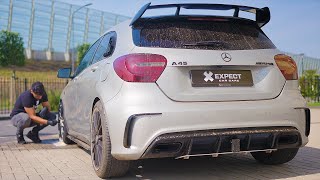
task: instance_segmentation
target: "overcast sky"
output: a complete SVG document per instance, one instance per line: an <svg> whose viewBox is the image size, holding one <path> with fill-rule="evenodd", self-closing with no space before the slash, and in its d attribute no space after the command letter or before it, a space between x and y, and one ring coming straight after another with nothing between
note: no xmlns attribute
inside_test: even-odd
<svg viewBox="0 0 320 180"><path fill-rule="evenodd" d="M206 2L215 3L236 4L260 7L268 6L271 11L271 21L262 29L280 50L288 52L297 53L295 54L303 53L308 56L320 58L320 0L240 0L196 0L192 1L188 0L186 1L170 0L152 1L153 2L161 3L176 2ZM87 3L94 3L89 7L92 8L132 17L140 7L150 1L146 0L62 0L72 4L83 5Z"/></svg>

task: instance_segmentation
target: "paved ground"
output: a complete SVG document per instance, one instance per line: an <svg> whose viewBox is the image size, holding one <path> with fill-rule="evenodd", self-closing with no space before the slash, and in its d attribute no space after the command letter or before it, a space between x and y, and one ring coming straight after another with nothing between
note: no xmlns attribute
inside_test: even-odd
<svg viewBox="0 0 320 180"><path fill-rule="evenodd" d="M224 155L217 158L192 158L189 160L177 160L169 159L147 160L135 162L127 176L119 179L170 179L224 179L303 179L312 179L316 180L320 179L320 144L319 140L320 134L320 109L312 109L312 129L308 146L301 149L295 159L286 164L278 166L267 166L256 163L250 155ZM14 130L8 121L0 121L0 179L6 180L17 179L98 179L93 170L92 167L89 153L75 145L65 146L58 142L57 135L52 135L57 132L55 128L46 129L41 136L44 140L44 144L36 144L30 143L26 145L17 145L14 141Z"/></svg>

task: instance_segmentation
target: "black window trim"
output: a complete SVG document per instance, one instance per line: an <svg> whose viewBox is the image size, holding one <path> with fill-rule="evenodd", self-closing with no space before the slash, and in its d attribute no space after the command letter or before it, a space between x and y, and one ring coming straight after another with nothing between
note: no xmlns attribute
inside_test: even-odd
<svg viewBox="0 0 320 180"><path fill-rule="evenodd" d="M101 40L91 60L90 59L90 63L89 66L98 62L113 55L116 45L117 37L117 33L115 31L111 31L107 33L100 37L99 39L101 39ZM110 38L111 39L115 41L113 41L114 47L111 54L109 56L105 57L104 57L100 60L94 63L93 64L93 60L99 47L100 47L102 41L105 36L108 36L106 35L111 35Z"/></svg>

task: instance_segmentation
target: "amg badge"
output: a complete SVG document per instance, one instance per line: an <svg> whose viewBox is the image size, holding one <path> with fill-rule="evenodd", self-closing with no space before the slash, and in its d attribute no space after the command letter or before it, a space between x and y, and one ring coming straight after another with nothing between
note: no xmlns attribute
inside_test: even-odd
<svg viewBox="0 0 320 180"><path fill-rule="evenodd" d="M275 64L268 62L267 62L256 62L256 65L270 65L271 66Z"/></svg>

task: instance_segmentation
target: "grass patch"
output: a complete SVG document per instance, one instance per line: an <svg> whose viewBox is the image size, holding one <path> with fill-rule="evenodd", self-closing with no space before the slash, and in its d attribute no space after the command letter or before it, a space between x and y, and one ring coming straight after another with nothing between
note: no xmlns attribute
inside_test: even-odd
<svg viewBox="0 0 320 180"><path fill-rule="evenodd" d="M55 71L49 71L45 72L33 71L34 72L28 71L16 71L15 73L17 78L23 78L40 79L58 79L57 76L57 72ZM9 69L0 69L0 71L1 77L8 78L12 77L13 74L13 70Z"/></svg>
<svg viewBox="0 0 320 180"><path fill-rule="evenodd" d="M57 73L58 69L67 67L71 67L69 62L49 61L39 61L27 60L25 66L21 67L13 66L4 67L0 67L0 76L6 78L11 78L13 74L14 69L16 73L16 77L22 78L41 79L58 79L57 77Z"/></svg>
<svg viewBox="0 0 320 180"><path fill-rule="evenodd" d="M308 105L310 107L315 107L319 106L320 108L320 102L312 102L314 103L309 102Z"/></svg>

